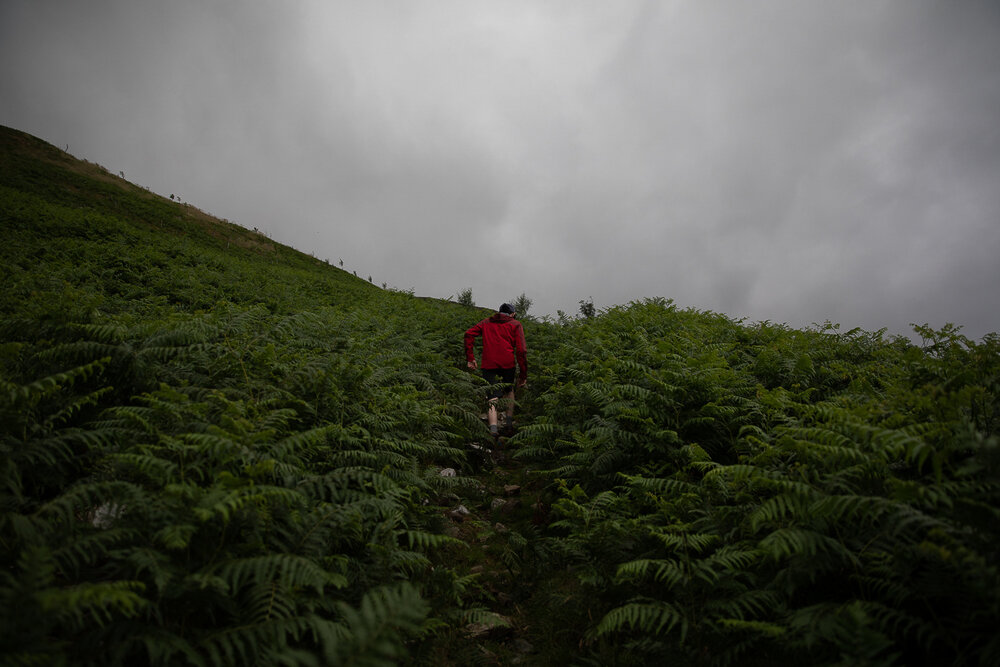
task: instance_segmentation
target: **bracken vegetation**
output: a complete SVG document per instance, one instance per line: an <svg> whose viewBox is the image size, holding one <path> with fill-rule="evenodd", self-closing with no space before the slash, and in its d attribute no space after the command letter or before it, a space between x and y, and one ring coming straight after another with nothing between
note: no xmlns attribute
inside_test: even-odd
<svg viewBox="0 0 1000 667"><path fill-rule="evenodd" d="M461 333L489 311L389 290L186 205L155 195L18 131L0 130L0 206L4 289L0 310L0 663L16 665L393 665L397 664L764 665L991 665L1000 663L1000 441L1000 337L967 340L956 327L915 329L921 344L875 332L749 324L653 298L596 312L590 299L578 319L525 320L531 375L505 461L490 457L483 421L484 383L465 368Z"/></svg>

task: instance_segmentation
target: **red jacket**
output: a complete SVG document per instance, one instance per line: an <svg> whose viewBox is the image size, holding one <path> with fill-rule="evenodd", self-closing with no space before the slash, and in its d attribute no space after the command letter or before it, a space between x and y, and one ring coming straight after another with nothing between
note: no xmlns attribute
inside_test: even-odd
<svg viewBox="0 0 1000 667"><path fill-rule="evenodd" d="M513 368L516 362L519 369L519 377L523 380L527 379L526 344L522 324L508 314L497 313L489 318L483 320L467 330L464 339L467 361L475 362L474 349L475 338L481 335L483 339L482 361L480 365L482 369Z"/></svg>

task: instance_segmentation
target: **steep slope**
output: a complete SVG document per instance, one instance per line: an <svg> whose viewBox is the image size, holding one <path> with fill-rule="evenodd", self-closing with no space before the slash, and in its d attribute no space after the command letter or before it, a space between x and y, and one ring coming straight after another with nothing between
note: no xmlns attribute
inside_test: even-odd
<svg viewBox="0 0 1000 667"><path fill-rule="evenodd" d="M84 313L93 308L108 313L206 309L221 301L244 304L263 303L273 312L294 312L317 304L334 305L371 297L379 290L350 274L230 222L214 218L193 207L148 192L92 164L80 161L37 139L5 127L0 132L0 201L3 205L5 241L0 250L6 288L0 312L12 314L30 302L51 310L57 302L66 312Z"/></svg>
<svg viewBox="0 0 1000 667"><path fill-rule="evenodd" d="M1 131L0 204L4 290L0 313L0 657L11 664L741 664L992 664L1000 662L1000 354L1000 336L969 342L956 328L917 330L922 346L878 332L793 329L675 307L669 299L649 299L558 323L525 321L532 375L519 409L521 427L496 462L482 421L483 384L465 368L460 335L483 311L382 289L247 230L143 190L20 132Z"/></svg>
<svg viewBox="0 0 1000 667"><path fill-rule="evenodd" d="M434 628L483 613L462 602L465 584L450 568L431 567L437 553L458 541L444 536L442 510L432 503L449 484L436 469L467 466L465 444L478 438L479 383L462 364L460 333L478 311L381 289L249 231L145 191L24 134L4 129L0 161L4 294L0 310L0 408L2 445L0 546L3 662L62 664L231 664L398 663L402 655L418 653Z"/></svg>

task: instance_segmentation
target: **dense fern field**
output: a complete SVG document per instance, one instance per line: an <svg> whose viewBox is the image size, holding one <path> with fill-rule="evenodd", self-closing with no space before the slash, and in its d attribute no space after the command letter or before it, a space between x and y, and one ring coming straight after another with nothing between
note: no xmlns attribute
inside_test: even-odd
<svg viewBox="0 0 1000 667"><path fill-rule="evenodd" d="M563 331L566 342L552 357L539 418L519 434L522 457L547 463L562 496L555 502L550 550L580 583L566 608L575 610L586 639L606 664L994 664L1000 659L998 554L998 338L972 343L953 330L921 330L923 347L865 332L795 331L767 324L740 327L722 317L676 311L669 302L654 300L617 309Z"/></svg>
<svg viewBox="0 0 1000 667"><path fill-rule="evenodd" d="M465 368L461 334L487 311L383 288L236 225L142 189L21 132L0 132L0 254L5 288L0 307L0 663L16 665L393 665L397 664L988 665L1000 663L1000 452L1000 337L969 341L954 327L915 330L921 342L828 326L804 331L678 308L668 299L648 299L579 318L526 322L531 384L518 398L520 427L502 461L488 455L483 382Z"/></svg>

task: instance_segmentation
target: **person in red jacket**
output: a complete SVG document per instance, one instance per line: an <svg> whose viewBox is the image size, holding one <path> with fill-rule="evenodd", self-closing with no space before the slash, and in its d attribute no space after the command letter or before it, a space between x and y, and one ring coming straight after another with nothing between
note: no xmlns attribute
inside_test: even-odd
<svg viewBox="0 0 1000 667"><path fill-rule="evenodd" d="M482 336L481 366L483 377L492 385L487 417L490 430L494 437L498 436L498 400L502 395L507 401L507 423L513 428L515 363L518 369L517 388L525 387L527 380L526 344L522 324L514 318L516 314L511 304L504 303L494 315L477 323L465 332L464 340L468 368L477 369L474 351L475 338Z"/></svg>

